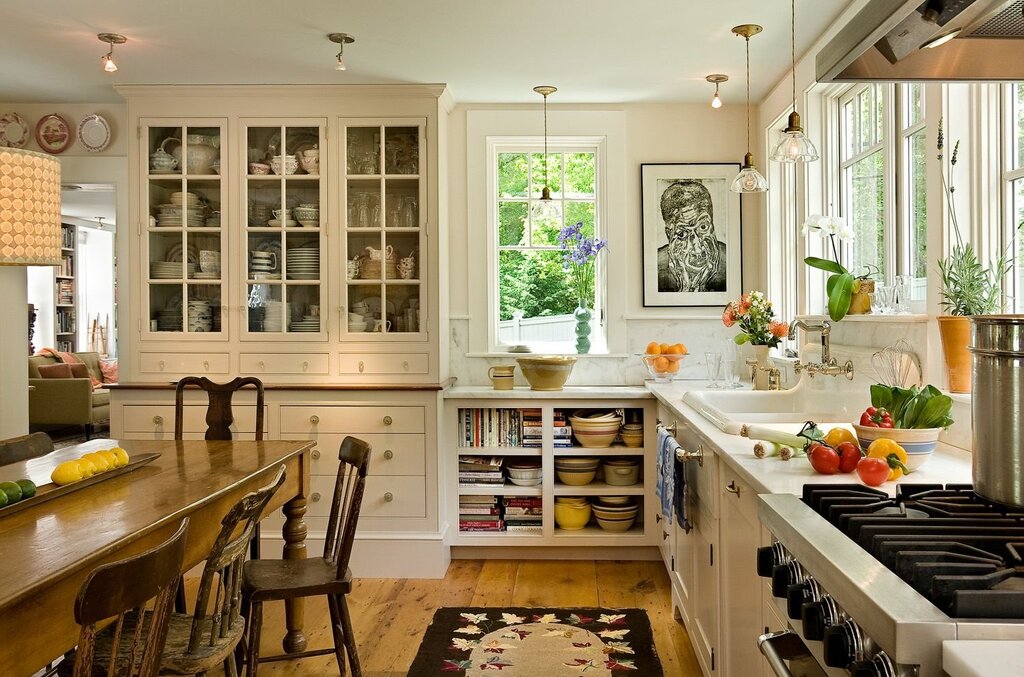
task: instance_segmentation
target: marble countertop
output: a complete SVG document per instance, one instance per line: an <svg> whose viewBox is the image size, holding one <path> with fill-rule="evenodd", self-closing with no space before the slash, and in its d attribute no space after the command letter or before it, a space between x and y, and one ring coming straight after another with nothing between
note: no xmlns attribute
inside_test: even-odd
<svg viewBox="0 0 1024 677"><path fill-rule="evenodd" d="M816 473L804 456L785 461L776 458L758 458L753 455L753 440L725 433L703 417L699 412L683 402L682 394L703 385L703 381L675 381L666 384L650 382L645 385L660 402L670 409L679 417L690 421L706 442L717 448L720 457L757 493L790 493L800 496L804 483L842 483L859 482L856 473L847 474L823 475ZM916 471L901 481L928 483L971 483L971 454L961 449L940 443L934 455ZM880 489L894 495L896 482L886 482ZM790 431L797 432L800 426L795 424Z"/></svg>
<svg viewBox="0 0 1024 677"><path fill-rule="evenodd" d="M985 677L995 675L1003 677L1024 676L1024 641L990 640L950 640L943 642L943 670L951 677Z"/></svg>
<svg viewBox="0 0 1024 677"><path fill-rule="evenodd" d="M456 386L445 391L444 399L537 399L554 400L644 399L649 399L653 396L648 389L642 386L567 386L557 391L536 391L526 386L518 386L511 390L496 390L490 386Z"/></svg>

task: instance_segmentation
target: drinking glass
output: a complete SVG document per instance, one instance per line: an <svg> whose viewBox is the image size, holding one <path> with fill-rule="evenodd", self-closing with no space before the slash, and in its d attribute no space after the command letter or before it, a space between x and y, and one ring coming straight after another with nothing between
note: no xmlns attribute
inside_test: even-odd
<svg viewBox="0 0 1024 677"><path fill-rule="evenodd" d="M724 387L719 382L722 365L722 354L718 352L709 352L704 353L705 360L705 364L709 381L706 387L710 389L718 389Z"/></svg>
<svg viewBox="0 0 1024 677"><path fill-rule="evenodd" d="M894 305L894 310L896 313L905 314L910 312L910 296L914 277L910 275L898 275L896 279Z"/></svg>
<svg viewBox="0 0 1024 677"><path fill-rule="evenodd" d="M895 288L891 285L875 284L875 292L872 296L872 308L879 314L889 314L893 312L893 303Z"/></svg>
<svg viewBox="0 0 1024 677"><path fill-rule="evenodd" d="M730 389L742 388L740 373L737 368L739 363L739 356L737 348L734 342L730 340L726 342L726 345L723 351L722 366L722 375L724 382L723 387Z"/></svg>

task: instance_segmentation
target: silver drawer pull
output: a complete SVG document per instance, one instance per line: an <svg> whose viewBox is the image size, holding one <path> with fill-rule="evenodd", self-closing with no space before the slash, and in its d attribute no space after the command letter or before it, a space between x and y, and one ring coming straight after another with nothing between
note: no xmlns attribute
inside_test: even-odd
<svg viewBox="0 0 1024 677"><path fill-rule="evenodd" d="M315 425L319 423L320 421L319 416L314 414L310 416L309 420L311 424Z"/></svg>
<svg viewBox="0 0 1024 677"><path fill-rule="evenodd" d="M383 497L385 502L392 502L394 499L394 495L390 492L386 492Z"/></svg>
<svg viewBox="0 0 1024 677"><path fill-rule="evenodd" d="M732 493L739 497L741 491L740 487L737 485L735 481L731 481L725 488L729 493Z"/></svg>
<svg viewBox="0 0 1024 677"><path fill-rule="evenodd" d="M385 450L383 455L386 460L391 460L394 456L394 452L390 449L386 449L388 450Z"/></svg>
<svg viewBox="0 0 1024 677"><path fill-rule="evenodd" d="M311 502L319 502L321 499L321 494L318 492L313 492L310 497Z"/></svg>
<svg viewBox="0 0 1024 677"><path fill-rule="evenodd" d="M164 421L163 422L163 417L159 415L157 415L153 417L153 423L157 426L162 426Z"/></svg>
<svg viewBox="0 0 1024 677"><path fill-rule="evenodd" d="M697 450L686 450L680 447L676 449L675 455L677 460L684 462L694 460L698 463L698 466L703 467L703 460L704 454L702 445L698 445Z"/></svg>
<svg viewBox="0 0 1024 677"><path fill-rule="evenodd" d="M318 450L313 450L310 455L313 460L319 460L322 453Z"/></svg>
<svg viewBox="0 0 1024 677"><path fill-rule="evenodd" d="M388 415L385 415L382 420L382 421L384 425L388 426L392 425L393 421L392 417Z"/></svg>

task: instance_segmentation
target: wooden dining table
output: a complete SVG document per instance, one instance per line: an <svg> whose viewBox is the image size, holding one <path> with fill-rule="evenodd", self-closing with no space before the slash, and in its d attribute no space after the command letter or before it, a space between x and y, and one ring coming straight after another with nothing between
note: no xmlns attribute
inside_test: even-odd
<svg viewBox="0 0 1024 677"><path fill-rule="evenodd" d="M56 462L119 445L133 457L156 452L161 456L128 472L32 505L10 515L0 511L0 676L26 677L76 645L79 629L74 618L74 601L84 579L99 565L145 551L172 536L183 518L190 517L183 573L205 559L218 533L223 515L245 494L270 482L280 465L286 466L286 480L269 505L266 513L283 507L286 519L283 529L285 559L306 557L304 517L310 478L308 453L314 441L195 441L111 440L97 439L36 459L0 466L0 481L16 476L45 479ZM306 649L301 599L286 605L285 651L291 653Z"/></svg>

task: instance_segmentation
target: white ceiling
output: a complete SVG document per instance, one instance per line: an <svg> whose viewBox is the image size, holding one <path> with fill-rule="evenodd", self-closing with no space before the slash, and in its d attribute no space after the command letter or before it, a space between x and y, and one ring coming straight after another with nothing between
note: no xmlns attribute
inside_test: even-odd
<svg viewBox="0 0 1024 677"><path fill-rule="evenodd" d="M752 40L752 100L759 101L785 74L790 64L788 0L289 0L31 0L2 0L4 17L0 25L0 63L5 64L0 100L11 102L118 102L111 84L368 83L447 83L458 102L537 102L532 86L551 83L560 89L551 102L708 101L714 88L704 80L706 74L721 72L732 78L722 89L726 102L743 101L743 41L729 32L736 23L761 23L766 31ZM797 0L797 54L802 54L848 4L842 0ZM119 72L107 75L99 65L107 46L95 37L101 31L127 35L128 43L114 49ZM346 48L347 72L332 69L337 46L326 39L327 32L350 32L357 40Z"/></svg>

